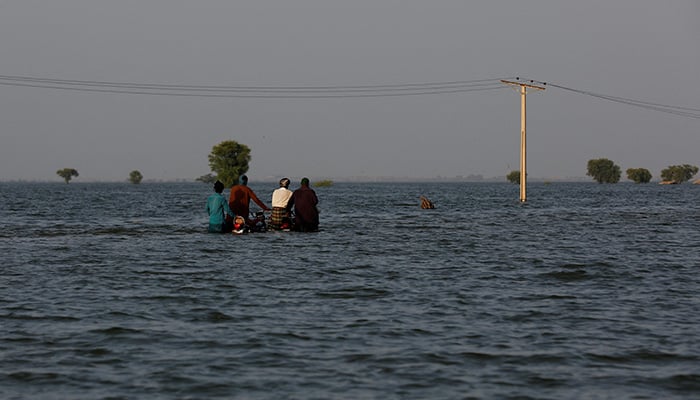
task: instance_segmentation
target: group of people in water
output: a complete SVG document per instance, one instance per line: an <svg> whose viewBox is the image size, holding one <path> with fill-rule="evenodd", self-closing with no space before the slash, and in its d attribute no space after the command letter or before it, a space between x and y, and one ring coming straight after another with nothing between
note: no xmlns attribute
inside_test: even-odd
<svg viewBox="0 0 700 400"><path fill-rule="evenodd" d="M300 182L300 187L293 191L289 189L290 179L284 178L279 181L279 187L273 191L271 201L272 208L267 207L265 203L259 199L253 190L247 186L249 178L245 175L241 175L238 184L231 187L228 202L223 194L224 184L217 180L214 184L214 193L207 198L207 204L206 208L209 216L209 226L208 231L214 233L229 233L242 224L248 226L252 224L249 207L251 199L264 211L270 211L271 215L268 227L274 230L292 230L306 232L317 231L319 224L318 199L314 190L310 188L309 178L304 177Z"/></svg>

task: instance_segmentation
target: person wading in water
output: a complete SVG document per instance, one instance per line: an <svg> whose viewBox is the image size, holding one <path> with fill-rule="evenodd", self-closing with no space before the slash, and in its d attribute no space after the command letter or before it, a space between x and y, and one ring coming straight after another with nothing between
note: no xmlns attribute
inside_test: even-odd
<svg viewBox="0 0 700 400"><path fill-rule="evenodd" d="M271 200L272 210L270 221L270 227L273 229L282 229L282 227L285 222L289 222L289 213L286 208L289 200L294 192L288 189L290 182L289 178L284 178L279 181L280 187L273 191Z"/></svg>
<svg viewBox="0 0 700 400"><path fill-rule="evenodd" d="M294 206L295 219L294 226L294 230L305 232L313 232L318 230L319 222L319 213L317 207L318 199L314 190L309 187L309 179L305 177L301 181L301 187L295 190L290 198L286 208L288 212Z"/></svg>
<svg viewBox="0 0 700 400"><path fill-rule="evenodd" d="M250 224L250 220L249 205L251 199L266 212L270 210L256 195L253 190L247 186L248 178L246 175L242 175L239 180L239 184L232 187L230 191L229 201L229 205L232 211L237 215L243 217L248 225Z"/></svg>

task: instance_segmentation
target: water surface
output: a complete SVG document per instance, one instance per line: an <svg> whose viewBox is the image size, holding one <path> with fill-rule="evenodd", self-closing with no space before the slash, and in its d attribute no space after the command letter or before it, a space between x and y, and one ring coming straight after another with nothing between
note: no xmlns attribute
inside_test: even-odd
<svg viewBox="0 0 700 400"><path fill-rule="evenodd" d="M518 186L501 183L340 183L317 189L321 210L321 232L304 234L272 232L241 236L206 234L205 199L212 190L201 183L93 184L89 183L0 183L0 398L7 399L196 399L327 399L602 398L683 399L700 397L700 250L700 185L677 186L577 183L529 184L527 204L518 203ZM267 203L275 184L250 185ZM419 195L430 197L437 209L420 210Z"/></svg>

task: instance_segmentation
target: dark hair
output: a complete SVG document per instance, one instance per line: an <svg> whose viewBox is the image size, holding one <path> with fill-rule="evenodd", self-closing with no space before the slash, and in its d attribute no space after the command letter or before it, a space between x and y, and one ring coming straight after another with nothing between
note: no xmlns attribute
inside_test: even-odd
<svg viewBox="0 0 700 400"><path fill-rule="evenodd" d="M214 184L214 188L215 192L220 193L222 192L224 188L224 184L221 182L217 180Z"/></svg>
<svg viewBox="0 0 700 400"><path fill-rule="evenodd" d="M301 185L304 186L308 186L309 184L309 179L306 177L304 177L301 181Z"/></svg>

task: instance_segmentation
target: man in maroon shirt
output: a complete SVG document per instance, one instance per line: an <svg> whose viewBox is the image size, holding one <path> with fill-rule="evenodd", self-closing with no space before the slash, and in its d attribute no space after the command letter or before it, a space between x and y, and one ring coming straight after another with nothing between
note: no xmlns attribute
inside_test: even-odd
<svg viewBox="0 0 700 400"><path fill-rule="evenodd" d="M318 199L314 190L309 187L309 179L305 177L301 181L301 187L295 190L292 195L287 204L288 212L293 206L295 215L294 230L305 232L313 232L318 230L319 220L319 213L317 207Z"/></svg>

